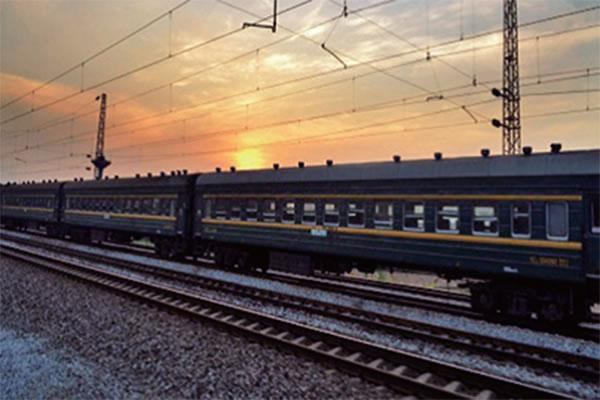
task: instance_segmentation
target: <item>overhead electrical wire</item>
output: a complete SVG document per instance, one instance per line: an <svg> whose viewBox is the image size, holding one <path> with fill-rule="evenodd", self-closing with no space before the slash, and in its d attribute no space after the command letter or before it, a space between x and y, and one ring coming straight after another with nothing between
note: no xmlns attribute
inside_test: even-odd
<svg viewBox="0 0 600 400"><path fill-rule="evenodd" d="M70 73L82 67L115 47L140 33L164 18L170 16L174 12L190 2L192 0L185 0L141 26L123 37L115 41L86 58L76 64L31 90L1 105L0 106L0 110L5 108L34 93L42 89L52 83L64 77Z"/></svg>
<svg viewBox="0 0 600 400"><path fill-rule="evenodd" d="M228 129L205 133L198 136L203 139L212 135L221 135L239 133L245 133L256 130L304 122L346 114L353 114L352 110L345 110L336 112L328 113L307 117L275 122L253 127ZM555 78L545 80L540 83L536 82L539 75L535 74L529 77L523 77L523 80L536 79L532 82L522 84L523 88L567 81L600 75L600 67L546 73L541 77L559 76ZM428 102L419 95L416 95L376 104L371 104L358 108L354 112L376 111L385 108L398 106L420 104ZM3 156L20 153L42 147L61 143L89 136L95 134L95 129L91 129L66 137L52 140L3 154ZM118 131L111 134L112 138L137 131L152 128L158 128L205 116L205 115L194 117L189 117L145 126L132 130ZM456 93L452 97L461 97L487 94L488 90L481 90L476 92ZM169 143L172 139L167 138L143 143L145 147L155 144ZM441 92L445 93L466 88L471 85L461 85L446 89ZM186 137L189 142L195 140L195 135ZM567 73L577 73L581 74L569 76L561 76ZM121 150L123 148L113 148L113 152ZM491 85L497 81L484 82ZM126 148L140 147L138 145L133 145ZM122 127L118 123L115 127Z"/></svg>
<svg viewBox="0 0 600 400"><path fill-rule="evenodd" d="M234 35L244 30L244 28L240 27L196 44L184 48L180 50L159 58L140 66L134 68L87 87L83 87L79 90L46 103L27 111L0 121L0 126L28 115L58 104L75 97L81 94L119 80L149 68L160 64L166 61L205 46ZM296 9L313 1L311 0L304 0L278 12L278 16ZM272 15L258 19L258 22L272 18Z"/></svg>
<svg viewBox="0 0 600 400"><path fill-rule="evenodd" d="M193 76L214 68L244 57L253 54L258 49L253 49L223 62L215 63L198 71L193 72L168 83L153 88L129 97L113 104L113 106L121 104L170 86L177 83L188 79ZM262 87L262 91L272 89L306 80L324 76L333 73L343 71L343 67L331 70L325 71L298 78L295 78L285 81ZM210 104L253 93L256 91L253 89L234 94L176 110L170 110L167 112L160 112L155 116L160 116L171 113L184 111L204 105ZM522 42L564 34L597 27L600 26L599 24L590 25L547 34L534 36L519 40ZM450 53L433 56L437 58L473 51L471 49L464 49ZM303 31L306 32L321 26L325 23L330 23L334 18L329 19ZM277 44L291 37L286 37L262 47L263 49L274 44ZM485 48L499 46L500 43L478 47L477 50ZM71 118L66 118L55 125L70 122ZM569 13L556 16L553 19L572 15L574 13ZM350 65L350 68L355 68L363 65L363 63ZM483 35L482 33L463 39L466 40ZM419 51L413 50L402 54L410 55ZM383 59L379 58L374 60L366 61L373 63L379 62ZM391 2L388 0L374 5L382 5ZM448 45L457 43L455 40L451 42L444 42ZM538 21L530 21L528 25L539 23ZM84 113L84 116L95 114L95 112ZM352 11L356 14L365 8ZM226 1L219 0L222 4L229 5ZM442 44L435 44L431 47L440 47ZM487 34L495 33L497 31L489 31ZM144 120L150 118L144 116ZM8 133L13 133L18 131L11 131ZM587 10L582 10L579 12L584 12ZM367 8L373 8L373 5ZM416 60L410 63L420 61ZM394 56L396 59L399 55ZM380 71L372 71L375 73ZM388 68L394 68L394 66Z"/></svg>
<svg viewBox="0 0 600 400"><path fill-rule="evenodd" d="M600 8L600 6L595 7L590 7L587 9L578 10L568 13L553 16L544 18L539 20L533 21L528 22L521 25L522 27L558 19L573 15L578 14ZM558 94L558 92L541 92L537 93L532 93L531 96L552 95ZM587 91L571 91L572 94L577 93L584 93ZM368 61L374 63L381 62L379 58L378 60L374 60ZM562 94L569 94L567 90L559 93ZM481 33L471 37L471 38L482 35ZM592 107L591 111L595 111L597 109ZM386 56L385 60L389 59L390 56ZM431 48L439 46L434 44ZM468 38L464 38L462 41L470 39ZM73 118L65 118L67 121ZM598 27L598 25L593 25L592 27ZM6 104L2 106L3 108L9 104ZM392 57L397 57L397 55L392 55ZM577 28L574 30L578 30L581 28ZM527 97L527 94L522 95ZM593 88L592 91L596 91ZM279 97L278 95L273 97ZM170 123L174 123L172 120ZM378 71L372 72L377 73ZM25 95L26 97L29 93ZM139 129L144 129L144 127ZM361 64L365 65L366 63ZM189 117L185 119L189 119Z"/></svg>

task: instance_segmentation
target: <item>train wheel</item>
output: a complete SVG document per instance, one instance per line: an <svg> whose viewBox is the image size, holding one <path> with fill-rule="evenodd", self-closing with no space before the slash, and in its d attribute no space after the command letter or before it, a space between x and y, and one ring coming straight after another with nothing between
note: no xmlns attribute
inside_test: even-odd
<svg viewBox="0 0 600 400"><path fill-rule="evenodd" d="M487 286L478 286L471 288L471 305L474 310L486 314L490 314L496 311L497 304L496 299L492 290Z"/></svg>
<svg viewBox="0 0 600 400"><path fill-rule="evenodd" d="M549 300L542 303L540 311L540 316L542 320L548 323L555 324L559 323L565 320L566 314L565 310L563 305L558 302Z"/></svg>

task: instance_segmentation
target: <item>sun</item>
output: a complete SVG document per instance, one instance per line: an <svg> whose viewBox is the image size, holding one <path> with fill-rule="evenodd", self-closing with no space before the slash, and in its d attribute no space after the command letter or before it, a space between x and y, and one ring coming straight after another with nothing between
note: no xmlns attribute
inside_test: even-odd
<svg viewBox="0 0 600 400"><path fill-rule="evenodd" d="M241 169L257 169L263 167L264 165L263 153L258 149L249 148L238 151L234 154L234 159L236 168Z"/></svg>

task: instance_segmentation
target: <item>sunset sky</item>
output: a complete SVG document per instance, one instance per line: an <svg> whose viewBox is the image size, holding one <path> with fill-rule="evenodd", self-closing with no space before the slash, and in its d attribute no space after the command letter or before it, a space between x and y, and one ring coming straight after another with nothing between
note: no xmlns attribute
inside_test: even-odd
<svg viewBox="0 0 600 400"><path fill-rule="evenodd" d="M501 153L501 131L491 126L490 119L502 117L502 102L490 95L490 88L502 86L502 0L347 0L348 16L343 15L343 0L279 0L278 32L256 28L239 29L244 22L254 22L272 13L272 0L193 0L172 11L183 0L82 1L0 1L0 181L91 178L86 155L94 151L99 105L94 98L102 92L108 95L105 156L113 162L106 174L125 176L174 170L204 171L236 165L238 169L269 167L273 162L294 166L301 159L311 166L333 158L336 163L391 159L394 153L406 158L429 158L438 150L447 157L478 154L481 148L490 148L493 154ZM600 148L600 10L596 10L529 25L519 30L523 145L532 145L535 151L547 151L551 142L561 142L565 149ZM519 22L524 23L599 5L599 1L585 0L519 0ZM156 22L87 62L88 58L157 18ZM69 73L40 88L43 83L71 69Z"/></svg>

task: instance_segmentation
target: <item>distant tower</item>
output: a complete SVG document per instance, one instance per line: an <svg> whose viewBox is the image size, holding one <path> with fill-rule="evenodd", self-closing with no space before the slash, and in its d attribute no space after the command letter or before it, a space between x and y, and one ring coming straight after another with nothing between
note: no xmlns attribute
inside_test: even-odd
<svg viewBox="0 0 600 400"><path fill-rule="evenodd" d="M503 129L503 155L520 154L521 148L520 94L519 73L518 50L518 33L517 0L504 0L503 5L504 10L503 33L503 87L502 91L495 89L491 90L493 95L503 97L503 121L501 122L496 119L492 121L493 126Z"/></svg>
<svg viewBox="0 0 600 400"><path fill-rule="evenodd" d="M105 125L106 115L107 95L103 92L101 95L96 97L96 101L100 100L100 109L96 145L95 154L95 158L91 160L91 161L94 166L94 178L98 180L102 179L103 174L103 170L112 163L104 157L104 147Z"/></svg>

